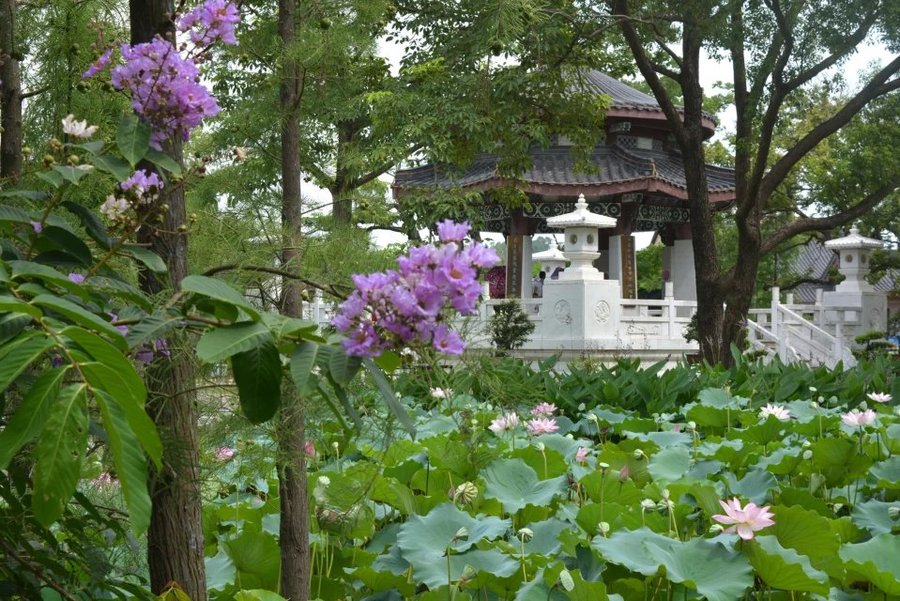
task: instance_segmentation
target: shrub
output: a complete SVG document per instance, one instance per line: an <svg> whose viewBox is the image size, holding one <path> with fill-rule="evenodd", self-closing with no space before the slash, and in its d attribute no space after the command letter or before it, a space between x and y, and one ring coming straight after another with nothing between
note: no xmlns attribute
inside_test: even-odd
<svg viewBox="0 0 900 601"><path fill-rule="evenodd" d="M499 351L504 353L521 347L526 341L535 328L534 324L516 300L509 300L496 306L494 313L490 320L489 329L493 343Z"/></svg>

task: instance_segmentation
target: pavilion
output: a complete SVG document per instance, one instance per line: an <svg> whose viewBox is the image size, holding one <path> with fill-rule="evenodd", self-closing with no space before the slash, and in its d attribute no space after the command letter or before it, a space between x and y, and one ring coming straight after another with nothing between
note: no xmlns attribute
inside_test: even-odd
<svg viewBox="0 0 900 601"><path fill-rule="evenodd" d="M615 228L600 230L596 249L601 255L594 265L610 279L621 281L621 298L632 299L637 297L634 232L658 232L665 245L661 281L671 281L676 300L695 301L697 297L689 212L682 160L666 117L654 98L598 71L582 72L580 85L612 99L606 115L604 138L593 150L590 160L596 168L590 174L578 171L570 152L572 143L561 136L555 137L553 146L545 148L535 147L531 152L532 166L517 179L500 178L497 169L499 157L493 154L479 154L467 169L455 171L440 165L429 165L397 171L393 187L395 198L409 192L454 188L482 192L506 186L516 186L529 195L529 207L513 210L486 200L483 209L485 231L505 234L507 242L507 297L531 296L532 236L548 231L547 218L573 212L578 195L584 194L590 212L617 219ZM708 165L707 170L710 203L725 207L735 199L735 181L732 169ZM712 115L704 115L703 125L707 138L713 136L716 123Z"/></svg>

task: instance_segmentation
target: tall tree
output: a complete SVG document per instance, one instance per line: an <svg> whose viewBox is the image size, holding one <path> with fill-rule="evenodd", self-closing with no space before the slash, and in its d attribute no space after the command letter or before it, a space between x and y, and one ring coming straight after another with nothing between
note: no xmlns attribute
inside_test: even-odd
<svg viewBox="0 0 900 601"><path fill-rule="evenodd" d="M305 430L305 414L302 400L293 386L285 382L278 415L277 440L280 514L281 594L290 601L306 601L309 597L311 575L309 545L309 512L307 490L306 458L304 452ZM306 73L294 55L297 29L298 0L279 0L278 13L278 32L282 46L279 100L281 127L281 177L282 265L289 270L295 268L299 255L297 251L301 235L302 217L300 150L300 109ZM288 279L283 284L282 313L289 317L302 318L302 300L299 282Z"/></svg>
<svg viewBox="0 0 900 601"><path fill-rule="evenodd" d="M739 339L752 298L764 246L803 232L834 228L862 215L883 200L900 182L896 178L873 190L850 207L828 216L792 219L764 242L762 224L774 195L803 160L820 143L838 131L871 102L900 88L900 57L896 57L865 79L858 91L833 110L819 116L807 133L780 150L773 147L775 131L787 102L829 69L841 64L860 44L879 33L890 42L897 42L896 10L889 1L803 2L776 0L750 3L739 0L694 0L683 2L645 2L641 0L613 0L596 9L603 19L617 21L641 72L666 115L683 156L689 199L698 295L698 325L702 357L712 362L730 361L730 345ZM722 266L715 240L713 211L708 201L703 129L701 125L704 94L701 83L701 49L732 62L736 116L735 150L736 198L733 215L739 249L733 266ZM663 81L665 77L679 83L684 110L678 110Z"/></svg>
<svg viewBox="0 0 900 601"><path fill-rule="evenodd" d="M169 360L155 362L147 369L148 412L154 420L165 443L162 471L151 474L150 482L152 505L151 523L148 533L148 559L152 591L160 594L173 580L194 600L206 599L204 548L199 487L199 446L193 397L194 373L188 354L174 348ZM178 185L166 186L150 210L160 212L164 218L158 227L141 227L138 239L161 257L168 267L168 283L146 270L140 274L141 289L151 294L158 294L168 289L177 289L182 279L188 275L186 217L183 186ZM130 0L131 44L151 41L157 35L175 44L174 5L173 0ZM182 142L177 135L164 141L163 150L177 162L182 163Z"/></svg>
<svg viewBox="0 0 900 601"><path fill-rule="evenodd" d="M3 130L0 134L0 178L17 179L22 168L22 104L23 98L20 65L22 57L21 50L17 44L17 0L2 0L0 7L0 126Z"/></svg>

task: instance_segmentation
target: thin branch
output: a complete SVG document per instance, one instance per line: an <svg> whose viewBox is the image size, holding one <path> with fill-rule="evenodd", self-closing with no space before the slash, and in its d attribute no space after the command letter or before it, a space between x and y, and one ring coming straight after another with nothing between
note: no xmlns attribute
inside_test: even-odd
<svg viewBox="0 0 900 601"><path fill-rule="evenodd" d="M796 235L807 232L829 230L851 221L867 213L887 196L896 190L900 184L900 174L897 174L891 182L872 192L854 206L840 213L826 217L798 219L786 225L771 235L762 243L760 251L762 256L769 253L782 242Z"/></svg>
<svg viewBox="0 0 900 601"><path fill-rule="evenodd" d="M230 271L249 271L272 274L298 281L312 288L321 290L330 294L340 299L346 299L347 293L340 290L334 284L321 284L289 272L274 268L264 266L242 265L234 263L213 267L202 274L210 277L219 273ZM350 290L350 287L340 286L346 290Z"/></svg>
<svg viewBox="0 0 900 601"><path fill-rule="evenodd" d="M62 587L52 580L47 578L44 574L42 570L34 566L25 558L20 555L0 537L0 543L8 554L22 566L34 575L37 579L53 589L64 599L68 601L77 601L77 599L69 594Z"/></svg>
<svg viewBox="0 0 900 601"><path fill-rule="evenodd" d="M867 85L861 90L840 110L831 117L817 126L802 138L784 155L775 163L760 183L758 194L763 206L771 194L784 180L796 164L824 139L845 125L871 101L892 91L900 88L900 78L887 81L900 70L900 55L871 79Z"/></svg>
<svg viewBox="0 0 900 601"><path fill-rule="evenodd" d="M50 86L45 86L40 88L26 92L23 92L20 97L23 100L42 94L50 90Z"/></svg>

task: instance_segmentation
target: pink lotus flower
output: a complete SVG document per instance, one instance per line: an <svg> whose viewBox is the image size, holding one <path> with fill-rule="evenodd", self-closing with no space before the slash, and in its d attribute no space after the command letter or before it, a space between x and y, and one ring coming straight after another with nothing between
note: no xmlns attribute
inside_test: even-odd
<svg viewBox="0 0 900 601"><path fill-rule="evenodd" d="M498 435L505 431L510 431L516 428L519 424L519 418L515 413L510 412L493 420L489 428L493 432Z"/></svg>
<svg viewBox="0 0 900 601"><path fill-rule="evenodd" d="M620 482L624 482L627 481L630 475L630 471L627 465L624 465L619 472L619 478Z"/></svg>
<svg viewBox="0 0 900 601"><path fill-rule="evenodd" d="M548 417L552 415L557 409L556 405L551 403L542 402L531 409L531 414L536 417Z"/></svg>
<svg viewBox="0 0 900 601"><path fill-rule="evenodd" d="M305 441L304 451L305 455L309 458L315 458L316 454L316 450L313 441L309 440Z"/></svg>
<svg viewBox="0 0 900 601"><path fill-rule="evenodd" d="M873 410L869 409L862 412L858 410L853 410L841 416L842 422L848 426L852 427L856 426L861 427L873 424L876 418L876 414Z"/></svg>
<svg viewBox="0 0 900 601"><path fill-rule="evenodd" d="M871 400L878 403L889 403L892 399L892 395L888 393L880 393L874 392L868 394L867 397Z"/></svg>
<svg viewBox="0 0 900 601"><path fill-rule="evenodd" d="M587 463L587 458L589 454L589 449L584 447L580 447L576 453L575 459L578 463L583 465Z"/></svg>
<svg viewBox="0 0 900 601"><path fill-rule="evenodd" d="M760 417L766 420L769 416L773 416L782 421L788 421L791 417L790 411L785 406L776 404L769 403L760 410Z"/></svg>
<svg viewBox="0 0 900 601"><path fill-rule="evenodd" d="M531 435L538 435L556 432L559 428L559 427L554 418L537 418L530 420L527 424L527 429Z"/></svg>
<svg viewBox="0 0 900 601"><path fill-rule="evenodd" d="M217 450L215 455L217 460L223 461L227 461L231 459L235 454L235 450L231 448L227 447L222 447Z"/></svg>
<svg viewBox="0 0 900 601"><path fill-rule="evenodd" d="M752 501L742 508L739 499L736 497L727 502L720 500L719 502L725 511L725 515L718 514L711 517L721 524L730 525L723 532L730 533L736 532L744 540L750 540L754 538L754 532L774 524L773 514L768 511L769 506L759 507Z"/></svg>

